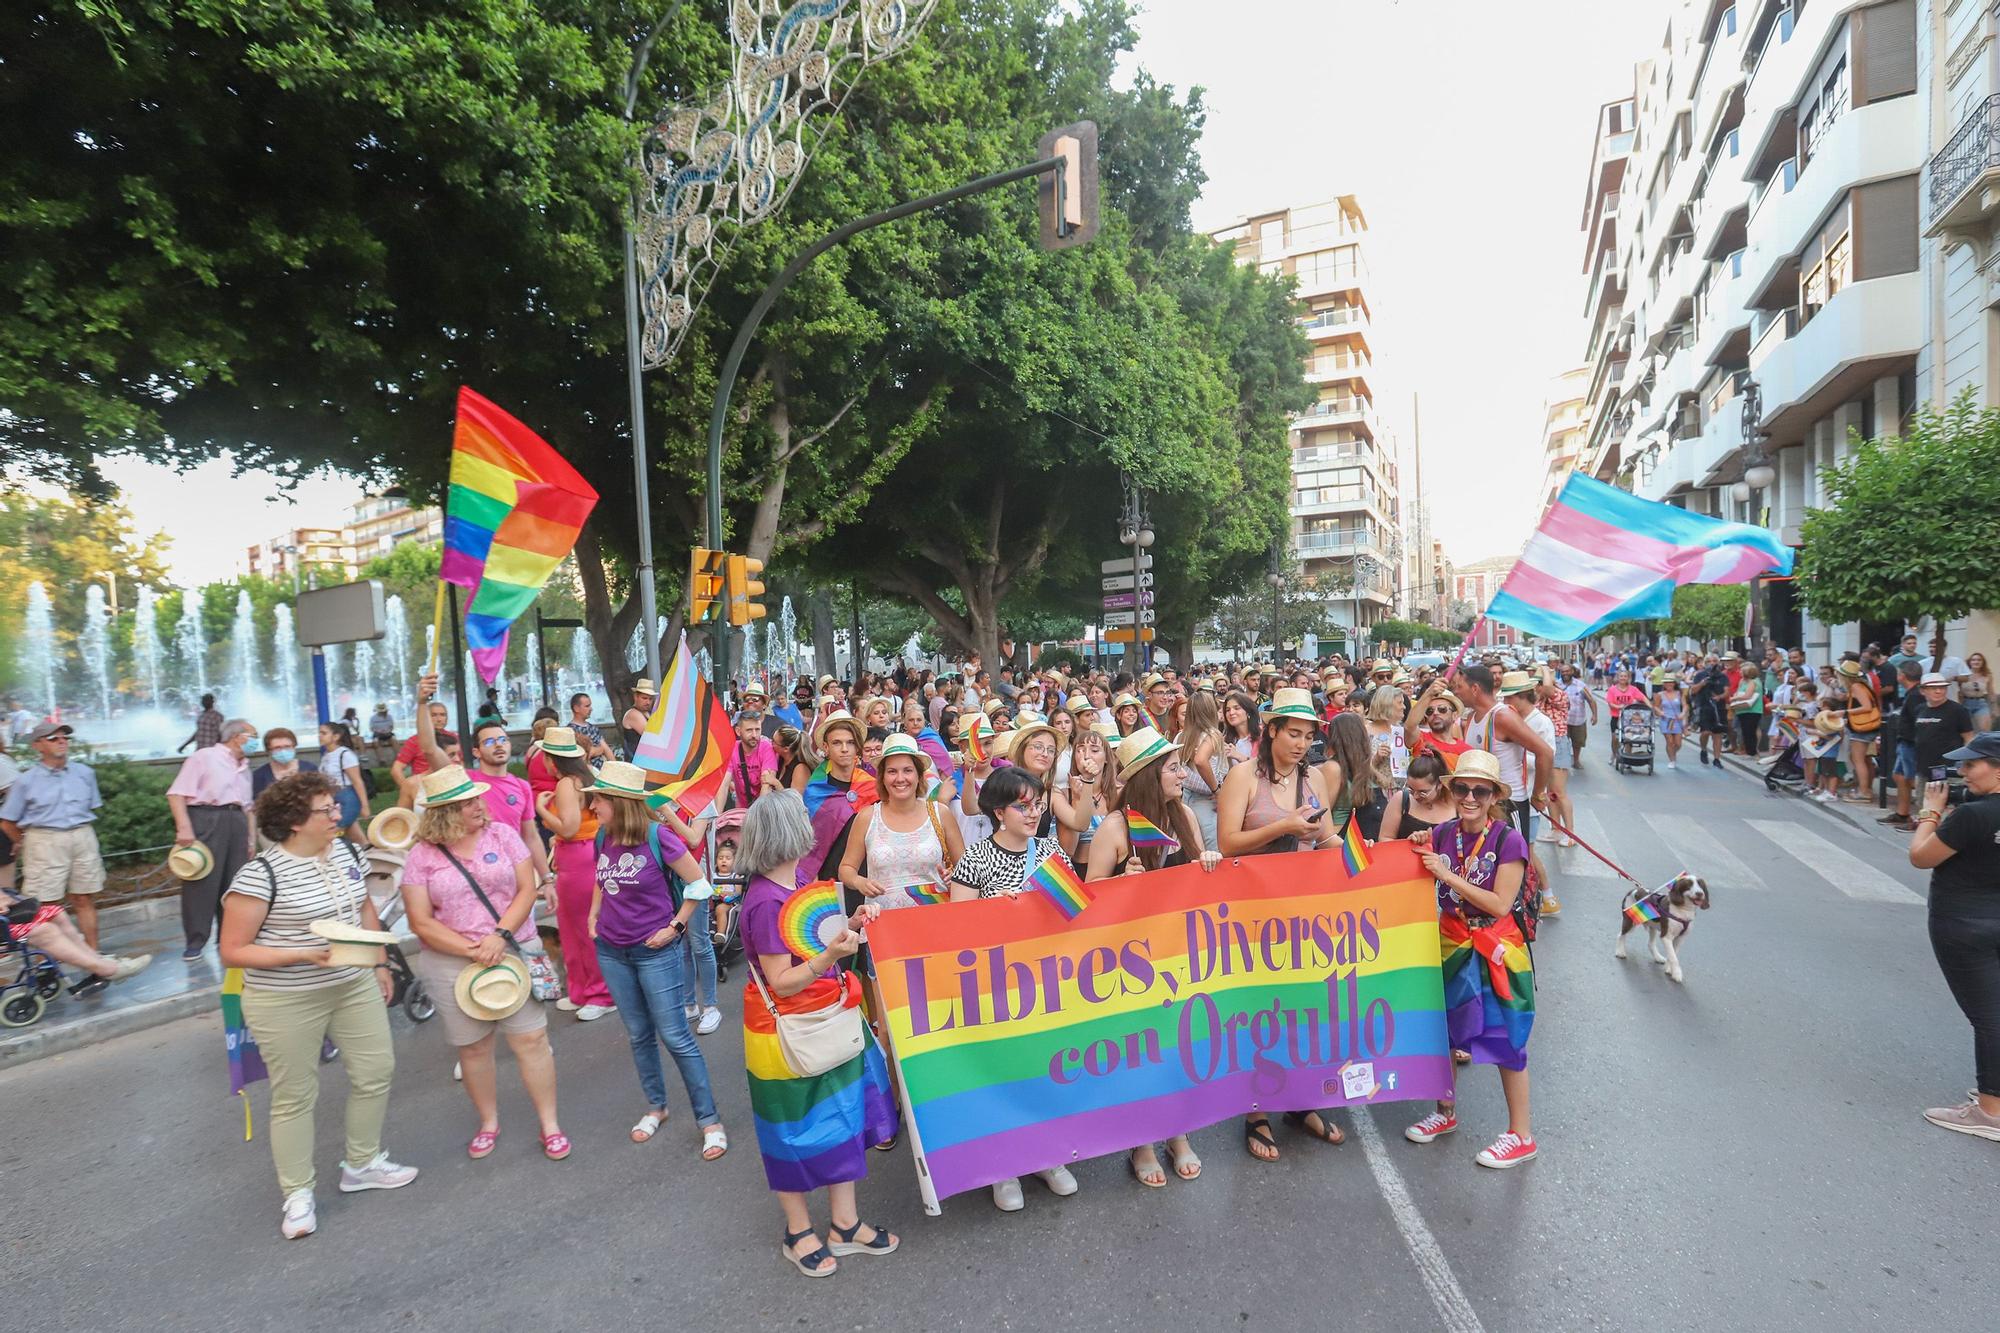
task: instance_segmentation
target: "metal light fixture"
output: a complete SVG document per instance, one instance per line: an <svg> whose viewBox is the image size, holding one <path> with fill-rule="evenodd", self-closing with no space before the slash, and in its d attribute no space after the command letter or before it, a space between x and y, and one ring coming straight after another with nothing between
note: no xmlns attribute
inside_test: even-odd
<svg viewBox="0 0 2000 1333"><path fill-rule="evenodd" d="M1738 481L1731 486L1730 491L1732 498L1739 502L1746 502L1751 498L1752 488L1747 481Z"/></svg>
<svg viewBox="0 0 2000 1333"><path fill-rule="evenodd" d="M1764 490L1769 488L1775 483L1777 476L1776 470L1765 461L1760 447L1754 461L1744 471L1744 482L1751 490Z"/></svg>

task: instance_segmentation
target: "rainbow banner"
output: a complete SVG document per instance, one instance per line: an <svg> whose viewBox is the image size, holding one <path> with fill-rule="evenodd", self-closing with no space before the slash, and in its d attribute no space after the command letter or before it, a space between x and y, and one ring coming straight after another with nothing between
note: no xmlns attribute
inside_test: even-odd
<svg viewBox="0 0 2000 1333"><path fill-rule="evenodd" d="M482 682L492 683L503 665L510 626L530 605L562 559L569 554L599 495L562 456L523 423L468 387L460 388L451 459L440 578L471 592L464 619L467 644Z"/></svg>
<svg viewBox="0 0 2000 1333"><path fill-rule="evenodd" d="M649 794L647 803L656 809L673 800L695 819L710 809L727 775L727 765L736 741L726 710L716 697L711 683L699 674L683 633L673 658L666 671L658 700L632 756L632 762L665 784Z"/></svg>
<svg viewBox="0 0 2000 1333"><path fill-rule="evenodd" d="M937 1212L939 1199L1008 1178L1185 1133L1258 1108L1271 1112L1440 1097L1452 1090L1435 885L1405 841L1376 846L1370 870L1350 877L1335 850L1245 858L1207 875L1193 865L1091 883L1092 901L1071 921L1041 892L944 904L927 912L886 912L868 928L927 1211Z"/></svg>

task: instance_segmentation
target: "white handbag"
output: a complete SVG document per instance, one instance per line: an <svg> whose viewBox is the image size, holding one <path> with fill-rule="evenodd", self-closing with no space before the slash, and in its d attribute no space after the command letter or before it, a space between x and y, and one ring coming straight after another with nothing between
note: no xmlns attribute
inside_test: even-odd
<svg viewBox="0 0 2000 1333"><path fill-rule="evenodd" d="M748 969L767 1010L772 1015L781 1053L787 1065L798 1077L812 1077L840 1067L864 1052L864 1025L860 1009L847 1007L845 984L836 1002L820 1009L790 1013L780 1013L753 960Z"/></svg>

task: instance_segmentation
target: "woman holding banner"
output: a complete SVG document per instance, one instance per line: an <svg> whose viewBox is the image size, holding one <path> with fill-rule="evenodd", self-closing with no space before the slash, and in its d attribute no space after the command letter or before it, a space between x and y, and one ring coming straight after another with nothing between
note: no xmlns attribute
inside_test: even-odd
<svg viewBox="0 0 2000 1333"><path fill-rule="evenodd" d="M836 1255L889 1255L900 1245L897 1235L859 1220L855 1183L866 1176L868 1147L895 1137L899 1128L882 1051L863 1025L863 1052L833 1069L814 1075L798 1075L786 1061L777 1033L777 1014L810 1014L840 1003L850 1009L860 1006L860 984L845 966L862 944L858 932L879 910L866 905L823 950L804 959L791 949L779 924L781 906L796 890L800 860L814 850L814 828L798 795L781 791L758 801L745 815L739 864L749 876L740 917L746 957L753 976L744 993L745 1058L758 1142L769 1187L778 1194L786 1224L780 1254L805 1277L827 1277L837 1269ZM832 1220L827 1244L816 1237L807 1195L826 1187Z"/></svg>
<svg viewBox="0 0 2000 1333"><path fill-rule="evenodd" d="M1445 1002L1451 1046L1470 1052L1472 1062L1498 1066L1509 1115L1509 1128L1474 1158L1481 1165L1504 1170L1533 1159L1538 1151L1531 1131L1526 1049L1535 1014L1532 960L1521 923L1520 900L1529 858L1528 842L1505 818L1495 818L1495 806L1511 797L1495 756L1478 749L1461 756L1449 785L1458 817L1417 839L1425 867L1438 879ZM1404 1132L1412 1142L1429 1143L1458 1129L1454 1101L1446 1100Z"/></svg>
<svg viewBox="0 0 2000 1333"><path fill-rule="evenodd" d="M838 871L840 882L864 901L884 910L912 906L941 897L952 866L964 851L956 820L925 796L931 772L931 759L908 734L898 733L884 743L879 782L883 800L858 811Z"/></svg>
<svg viewBox="0 0 2000 1333"><path fill-rule="evenodd" d="M1205 847L1198 823L1183 798L1189 773L1180 752L1149 726L1126 738L1118 748L1124 781L1118 809L1105 817L1092 840L1086 878L1092 881L1194 863L1211 873L1222 860L1219 853ZM1153 1144L1149 1142L1132 1149L1129 1161L1134 1177L1149 1188L1163 1188L1167 1179ZM1201 1174L1201 1163L1185 1134L1168 1139L1167 1150L1177 1177L1190 1182ZM1173 847L1157 842L1135 847L1126 812L1132 812L1173 839Z"/></svg>
<svg viewBox="0 0 2000 1333"><path fill-rule="evenodd" d="M1315 770L1305 762L1319 726L1309 690L1279 689L1264 714L1255 761L1232 767L1218 795L1218 851L1225 857L1279 853L1332 844L1339 837L1339 825L1324 817L1332 802L1326 782L1329 769L1338 777L1339 767L1331 763ZM1267 1115L1255 1113L1245 1119L1247 1150L1260 1161L1273 1162L1280 1158ZM1343 1132L1318 1112L1287 1113L1286 1119L1326 1143L1337 1145L1345 1141Z"/></svg>

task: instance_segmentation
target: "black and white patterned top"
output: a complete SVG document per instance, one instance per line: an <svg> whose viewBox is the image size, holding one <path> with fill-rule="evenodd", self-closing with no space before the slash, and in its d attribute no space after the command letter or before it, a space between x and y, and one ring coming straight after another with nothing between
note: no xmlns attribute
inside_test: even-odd
<svg viewBox="0 0 2000 1333"><path fill-rule="evenodd" d="M991 836L969 847L953 869L952 880L974 889L981 898L1016 895L1020 892L1025 879L1034 869L1052 857L1074 870L1073 865L1058 843L1052 838L1030 839L1027 849L1017 852L1000 847Z"/></svg>

